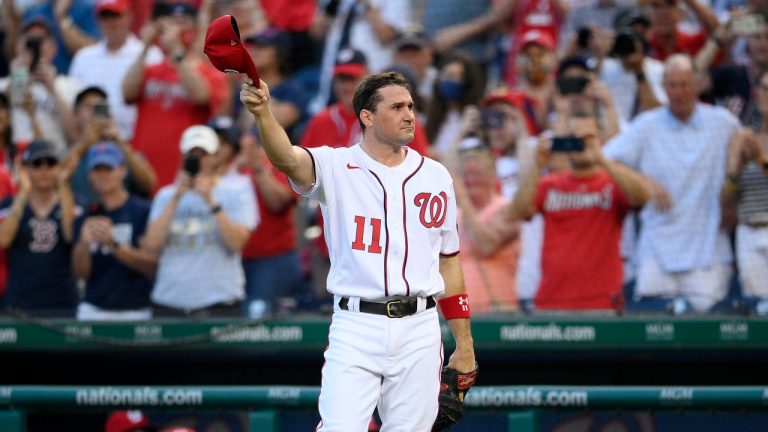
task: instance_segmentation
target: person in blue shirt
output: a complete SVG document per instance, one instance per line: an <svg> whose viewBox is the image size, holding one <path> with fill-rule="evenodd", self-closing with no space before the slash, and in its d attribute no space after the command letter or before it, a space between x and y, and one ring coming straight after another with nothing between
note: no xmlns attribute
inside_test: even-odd
<svg viewBox="0 0 768 432"><path fill-rule="evenodd" d="M126 157L115 142L104 141L94 144L88 151L86 159L89 180L98 198L75 223L76 242L73 251L73 272L76 277L85 281L85 295L77 310L77 319L82 320L139 320L151 318L150 299L151 283L156 267L156 260L140 250L139 243L146 229L150 206L146 200L131 195L124 186L124 180L127 174Z"/></svg>

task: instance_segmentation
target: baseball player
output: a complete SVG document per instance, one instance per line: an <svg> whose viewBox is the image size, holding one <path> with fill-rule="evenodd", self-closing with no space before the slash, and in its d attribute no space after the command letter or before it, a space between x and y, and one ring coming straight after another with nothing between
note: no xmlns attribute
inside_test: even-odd
<svg viewBox="0 0 768 432"><path fill-rule="evenodd" d="M319 200L324 217L326 237L331 259L327 288L334 297L334 309L322 377L317 431L365 431L377 405L384 432L441 430L459 419L464 408L447 402L459 402L473 382L477 370L470 326L470 311L458 257L459 245L456 222L456 206L451 178L443 166L406 147L414 139L415 117L410 91L402 75L390 72L368 76L356 89L353 105L364 136L359 144L345 148L306 148L293 146L269 109L269 88L262 80L257 88L248 77L242 86L240 99L256 119L266 152L272 164L289 176L295 192ZM437 302L457 344L442 374L443 384L441 391L442 342L436 306ZM449 401L446 389L458 389L458 396Z"/></svg>

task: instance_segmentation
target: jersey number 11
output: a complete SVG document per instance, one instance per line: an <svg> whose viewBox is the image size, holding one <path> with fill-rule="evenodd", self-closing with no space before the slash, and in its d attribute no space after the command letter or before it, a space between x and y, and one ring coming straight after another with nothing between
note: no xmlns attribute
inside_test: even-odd
<svg viewBox="0 0 768 432"><path fill-rule="evenodd" d="M383 251L380 245L381 223L381 219L371 218L370 223L372 229L371 244L368 246L367 251L371 253L379 254ZM360 216L355 216L354 220L356 225L356 230L355 239L352 245L352 249L357 250L366 251L366 245L363 241L366 217Z"/></svg>

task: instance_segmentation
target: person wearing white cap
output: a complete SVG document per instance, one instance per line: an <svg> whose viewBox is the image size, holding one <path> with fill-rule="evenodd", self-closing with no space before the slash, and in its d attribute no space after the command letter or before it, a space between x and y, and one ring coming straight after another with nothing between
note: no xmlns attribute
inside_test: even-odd
<svg viewBox="0 0 768 432"><path fill-rule="evenodd" d="M155 197L149 216L149 226L144 244L145 249L159 257L158 269L151 297L154 317L185 317L240 316L244 293L244 278L240 253L259 220L253 191L243 191L238 185L243 183L222 181L216 172L219 141L215 131L208 126L196 125L188 128L183 132L180 143L183 163L174 183L161 189Z"/></svg>

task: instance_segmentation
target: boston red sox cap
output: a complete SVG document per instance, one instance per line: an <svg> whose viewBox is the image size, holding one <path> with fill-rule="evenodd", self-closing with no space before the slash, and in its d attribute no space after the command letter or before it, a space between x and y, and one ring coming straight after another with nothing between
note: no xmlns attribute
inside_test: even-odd
<svg viewBox="0 0 768 432"><path fill-rule="evenodd" d="M209 26L205 38L204 51L212 63L218 70L229 73L246 73L254 82L258 87L259 79L258 71L249 53L242 43L236 20L232 15L224 15L212 21Z"/></svg>

